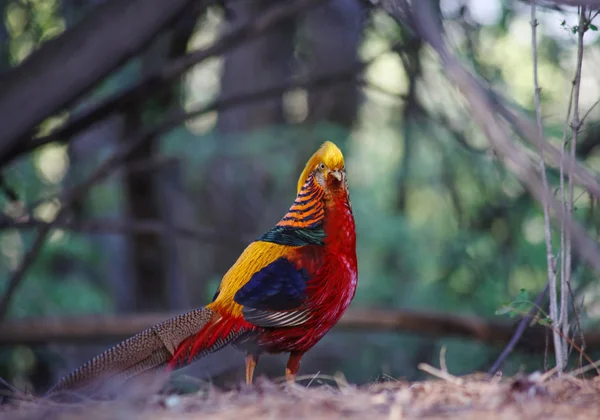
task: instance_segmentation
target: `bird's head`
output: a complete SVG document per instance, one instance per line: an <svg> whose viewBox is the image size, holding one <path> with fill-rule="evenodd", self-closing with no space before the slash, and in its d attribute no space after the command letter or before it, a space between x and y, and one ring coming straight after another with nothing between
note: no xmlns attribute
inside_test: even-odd
<svg viewBox="0 0 600 420"><path fill-rule="evenodd" d="M298 181L298 192L299 192L309 176L313 174L314 178L317 183L326 193L347 192L347 188L346 175L343 155L339 148L332 142L326 140L322 145L313 155L308 161Z"/></svg>

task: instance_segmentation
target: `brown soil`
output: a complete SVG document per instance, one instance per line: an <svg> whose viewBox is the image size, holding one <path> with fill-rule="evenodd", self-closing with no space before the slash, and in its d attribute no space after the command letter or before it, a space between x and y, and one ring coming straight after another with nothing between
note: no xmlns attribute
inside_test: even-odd
<svg viewBox="0 0 600 420"><path fill-rule="evenodd" d="M307 387L299 385L287 386L259 379L253 387L242 387L238 390L225 392L211 387L197 393L178 396L131 394L112 401L97 401L87 400L74 404L57 403L38 398L14 401L0 407L0 419L28 419L59 420L148 419L164 420L173 418L182 419L248 420L261 419L309 419L314 420L338 418L374 420L433 419L511 419L594 419L600 419L600 378L583 380L569 376L550 379L538 374L506 379L496 378L490 379L481 373L459 378L448 375L442 379L411 383L398 381L355 387L342 380L325 385Z"/></svg>

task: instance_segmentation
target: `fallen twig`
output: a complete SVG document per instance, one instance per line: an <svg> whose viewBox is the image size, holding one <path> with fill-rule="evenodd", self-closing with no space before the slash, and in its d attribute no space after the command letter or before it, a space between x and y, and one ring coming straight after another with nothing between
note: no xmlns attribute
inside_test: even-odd
<svg viewBox="0 0 600 420"><path fill-rule="evenodd" d="M441 379L459 386L463 386L463 381L462 379L450 374L446 371L441 370L434 367L428 364L424 363L420 363L418 366L419 369L429 374L437 377Z"/></svg>

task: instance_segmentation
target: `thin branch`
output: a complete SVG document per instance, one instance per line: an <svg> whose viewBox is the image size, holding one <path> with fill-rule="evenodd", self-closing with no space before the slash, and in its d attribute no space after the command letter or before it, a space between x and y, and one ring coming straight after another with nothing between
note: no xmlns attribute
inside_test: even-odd
<svg viewBox="0 0 600 420"><path fill-rule="evenodd" d="M570 6L587 6L593 9L600 9L600 0L545 0L549 3L552 3L561 5Z"/></svg>
<svg viewBox="0 0 600 420"><path fill-rule="evenodd" d="M577 139L579 129L581 125L579 117L579 100L583 54L583 40L586 29L586 21L585 19L586 7L582 6L579 12L580 16L578 30L578 40L577 55L576 72L573 84L573 118L571 124L572 133L571 133L570 156L574 160L576 155ZM565 276L561 284L561 308L562 330L563 336L568 337L569 330L568 313L568 305L569 291L571 287L572 257L572 243L571 232L566 232L565 249ZM572 217L574 204L574 188L573 173L571 169L568 173L568 192L569 192L566 211L568 215ZM566 341L564 344L565 359L568 357L568 349Z"/></svg>
<svg viewBox="0 0 600 420"><path fill-rule="evenodd" d="M453 123L444 115L428 115L428 119L441 127L451 135L464 149L473 154L480 155L488 153L488 148L484 148L480 149L476 147L469 144L466 134L453 127Z"/></svg>
<svg viewBox="0 0 600 420"><path fill-rule="evenodd" d="M558 5L567 6L588 6L593 9L600 8L600 0L536 0L535 2L538 6L543 7L547 9L565 12L568 11ZM531 0L521 0L519 1L531 3Z"/></svg>
<svg viewBox="0 0 600 420"><path fill-rule="evenodd" d="M0 376L0 384L4 385L7 388L11 391L16 394L19 392L16 388L7 381Z"/></svg>
<svg viewBox="0 0 600 420"><path fill-rule="evenodd" d="M168 225L158 220L137 220L115 219L100 219L77 221L69 221L61 220L53 222L45 222L34 219L30 219L26 221L0 221L0 229L12 228L17 229L26 229L37 228L49 225L56 229L62 229L92 234L117 234L150 233L161 235L174 234L203 243L207 241L215 243L229 243L234 242L247 243L253 240L253 237L242 238L238 235L229 235L225 232L220 232L214 229L206 228L202 229Z"/></svg>
<svg viewBox="0 0 600 420"><path fill-rule="evenodd" d="M544 145L545 155L548 163L552 164L556 167L563 165L564 170L573 172L574 180L585 189L591 193L596 199L600 199L600 184L597 179L597 175L574 160L568 154L564 155L559 149L544 139ZM494 103L499 114L510 123L512 127L521 138L539 148L539 137L536 126L527 117L516 111L507 107L496 94L489 90L485 90L488 95L494 95L495 99Z"/></svg>
<svg viewBox="0 0 600 420"><path fill-rule="evenodd" d="M538 295L532 307L527 315L522 318L509 342L487 373L491 376L495 375L501 367L506 359L512 352L519 342L526 329L538 311L538 307L540 307L544 298L549 290L549 283L546 283L545 287Z"/></svg>
<svg viewBox="0 0 600 420"><path fill-rule="evenodd" d="M446 371L438 369L428 364L424 363L420 363L418 366L418 369L438 378L444 380L457 386L461 386L464 385L464 379L455 376L451 374Z"/></svg>
<svg viewBox="0 0 600 420"><path fill-rule="evenodd" d="M539 162L542 185L545 191L549 191L544 156L544 148L542 118L541 116L540 91L538 79L537 48L537 29L536 8L535 1L532 1L531 6L532 48L533 70L534 92L536 119L538 136L540 163ZM550 317L555 325L559 324L556 289L556 275L555 262L553 254L550 221L550 210L548 201L544 200L542 204L544 216L545 240L547 260L547 270L550 300ZM556 331L553 334L555 354L558 372L562 372L564 368L563 344L560 336ZM543 198L550 198L546 196Z"/></svg>
<svg viewBox="0 0 600 420"><path fill-rule="evenodd" d="M589 115L594 109L599 103L600 105L600 99L598 99L588 110L581 119L580 122L580 126L582 126Z"/></svg>
<svg viewBox="0 0 600 420"><path fill-rule="evenodd" d="M229 97L219 98L206 105L198 106L187 112L181 112L173 114L164 123L153 132L159 134L171 129L188 120L216 111L222 111L229 108L255 102L277 96L287 91L298 88L313 89L330 86L336 83L342 83L351 79L355 78L358 73L371 63L371 61L364 63L359 63L355 67L345 71L328 74L312 78L307 80L297 79L249 93L236 95Z"/></svg>
<svg viewBox="0 0 600 420"><path fill-rule="evenodd" d="M563 211L567 212L565 189L564 162L567 140L567 132L568 122L570 118L572 110L574 83L571 88L567 112L563 129L563 134L561 144L561 162L559 170L559 184L560 196L563 207ZM561 292L561 298L562 296L562 285L567 277L566 268L566 230L563 222L561 220L560 227L560 270ZM568 358L568 354L565 350L566 355L564 356ZM561 315L563 314L561 305ZM554 325L559 325L558 323Z"/></svg>
<svg viewBox="0 0 600 420"><path fill-rule="evenodd" d="M47 236L51 229L52 225L48 224L39 228L37 234L31 247L26 253L16 270L12 274L0 301L0 321L1 323L8 311L10 302L18 287L24 278L27 271L34 262L44 243Z"/></svg>
<svg viewBox="0 0 600 420"><path fill-rule="evenodd" d="M567 283L569 296L571 300L572 307L576 323L576 329L579 334L579 337L581 341L581 351L579 361L580 368L583 364L583 354L587 349L584 335L581 326L579 314L578 309L575 302L575 296L571 287L571 283ZM583 298L581 306L583 309ZM571 348L572 351L572 345Z"/></svg>
<svg viewBox="0 0 600 420"><path fill-rule="evenodd" d="M101 120L131 104L146 98L157 89L178 77L193 66L207 59L221 54L237 46L242 42L246 42L265 34L270 29L301 12L314 7L329 0L289 0L284 2L279 2L265 10L261 15L235 30L223 36L215 43L205 48L190 53L172 61L159 70L124 90L93 106L73 117L64 125L49 135L22 142L22 146L0 156L0 168L18 156L43 145L53 142L65 142L94 123Z"/></svg>

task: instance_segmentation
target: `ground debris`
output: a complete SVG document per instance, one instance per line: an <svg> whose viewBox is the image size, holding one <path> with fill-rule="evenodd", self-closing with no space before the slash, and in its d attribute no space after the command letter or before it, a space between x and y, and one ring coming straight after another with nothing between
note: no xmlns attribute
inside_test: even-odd
<svg viewBox="0 0 600 420"><path fill-rule="evenodd" d="M135 398L125 397L110 401L83 400L77 403L56 403L42 398L11 402L0 407L0 418L20 420L78 420L139 419L162 420L173 418L182 419L246 420L278 418L309 419L313 420L339 418L376 420L435 419L545 419L600 419L600 379L596 378L584 380L568 376L548 380L539 374L523 375L512 378L490 378L483 374L475 374L449 380L440 379L418 382L392 381L358 387L338 382L336 386L320 385L307 388L301 385L283 385L259 379L253 387L243 386L234 391L222 391L213 387L197 393L182 395L149 395L143 398L137 392Z"/></svg>

